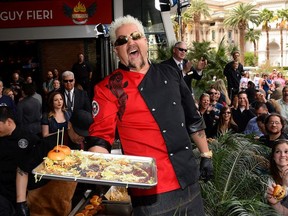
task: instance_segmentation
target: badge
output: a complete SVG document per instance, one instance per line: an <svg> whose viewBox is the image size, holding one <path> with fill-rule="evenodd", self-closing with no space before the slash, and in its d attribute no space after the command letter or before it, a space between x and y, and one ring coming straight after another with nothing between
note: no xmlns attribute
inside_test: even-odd
<svg viewBox="0 0 288 216"><path fill-rule="evenodd" d="M92 102L92 114L94 118L99 112L99 108L100 110L99 105L94 99Z"/></svg>
<svg viewBox="0 0 288 216"><path fill-rule="evenodd" d="M18 146L23 149L27 148L28 144L28 140L24 138L20 139L18 142Z"/></svg>

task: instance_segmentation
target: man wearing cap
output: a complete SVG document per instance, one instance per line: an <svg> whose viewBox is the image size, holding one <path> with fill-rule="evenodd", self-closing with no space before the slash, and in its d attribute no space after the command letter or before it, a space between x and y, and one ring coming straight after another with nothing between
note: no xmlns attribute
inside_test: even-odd
<svg viewBox="0 0 288 216"><path fill-rule="evenodd" d="M72 199L78 182L72 182L56 180L51 180L45 185L39 188L29 191L28 192L27 201L30 209L31 215L36 216L44 215L47 216L68 215L72 208ZM73 112L68 125L68 130L64 135L64 144L69 146L72 149L84 149L84 139L88 134L88 130L90 125L93 121L92 114L84 110L78 110ZM57 134L56 134L43 138L42 148L38 150L39 159L46 156L50 150L54 148L57 142ZM37 164L35 161L34 167L41 163L43 160L43 159Z"/></svg>
<svg viewBox="0 0 288 216"><path fill-rule="evenodd" d="M1 149L0 154L0 216L12 215L16 214L18 216L28 216L29 212L26 201L26 191L27 185L26 183L24 194L21 194L22 191L18 191L18 187L16 187L16 183L23 183L23 181L18 181L21 179L27 183L28 179L29 165L29 160L31 157L31 153L36 145L39 143L39 137L30 133L26 130L16 125L14 112L10 107L4 106L0 106L0 145ZM21 195L24 195L24 198L22 199Z"/></svg>

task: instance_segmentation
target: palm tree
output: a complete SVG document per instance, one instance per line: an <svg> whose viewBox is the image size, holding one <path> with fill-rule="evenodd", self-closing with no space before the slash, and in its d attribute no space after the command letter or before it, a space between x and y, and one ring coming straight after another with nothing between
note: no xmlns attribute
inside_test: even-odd
<svg viewBox="0 0 288 216"><path fill-rule="evenodd" d="M265 8L265 9L262 10L259 15L259 22L262 23L262 31L263 29L266 33L266 59L269 63L270 56L269 58L270 53L269 46L269 36L270 26L269 24L272 20L274 16L273 13L273 11L271 11Z"/></svg>
<svg viewBox="0 0 288 216"><path fill-rule="evenodd" d="M190 30L191 32L191 27L193 24L193 20L192 15L185 12L182 15L182 30L185 31L186 29L189 35L186 36L191 37ZM183 32L182 33L182 38L179 40L186 41L188 40L185 40ZM191 46L191 43L188 44L187 42L187 46Z"/></svg>
<svg viewBox="0 0 288 216"><path fill-rule="evenodd" d="M288 9L282 9L277 11L277 18L280 19L281 19L279 23L277 23L276 27L278 27L280 31L280 39L281 55L281 66L283 66L283 31L286 27L287 29L288 13Z"/></svg>
<svg viewBox="0 0 288 216"><path fill-rule="evenodd" d="M193 81L192 86L195 87L194 90L194 94L196 98L199 98L200 94L201 94L207 90L213 83L213 77L216 76L218 80L219 79L224 79L223 71L226 64L228 60L227 61L226 49L224 41L224 37L219 44L217 48L213 49L210 46L210 42L206 41L202 42L198 42L194 41L193 43L193 47L189 53L188 54L187 58L191 60L195 59L199 59L202 57L206 58L208 62L208 64L203 73L203 75L202 79L198 81L194 80Z"/></svg>
<svg viewBox="0 0 288 216"><path fill-rule="evenodd" d="M198 42L200 41L200 35L199 31L200 27L200 23L201 15L202 15L205 17L210 17L209 9L207 3L203 0L191 0L190 5L187 9L183 14L183 17L185 17L185 21L192 22L194 23L195 41Z"/></svg>
<svg viewBox="0 0 288 216"><path fill-rule="evenodd" d="M199 58L204 57L206 59L208 59L209 52L211 49L210 45L212 44L208 41L199 42L193 41L192 45L191 52L189 52L187 58L192 59L201 59Z"/></svg>
<svg viewBox="0 0 288 216"><path fill-rule="evenodd" d="M251 22L256 24L258 19L258 12L255 8L255 5L253 5L249 3L248 4L240 3L237 7L233 8L228 14L224 20L224 25L229 27L230 26L234 28L238 27L240 37L239 40L240 47L240 51L243 55L240 56L242 64L243 62L244 64L245 41L244 40L245 32L248 27L248 23Z"/></svg>
<svg viewBox="0 0 288 216"><path fill-rule="evenodd" d="M268 177L267 171L269 165L268 156L271 149L257 143L252 137L248 137L243 134L234 134L228 133L219 137L209 145L213 152L214 179L212 181L205 183L201 183L202 194L205 204L204 203L206 216L235 216L244 215L267 216L278 215L273 208L266 204L264 196L266 188L266 184Z"/></svg>
<svg viewBox="0 0 288 216"><path fill-rule="evenodd" d="M256 42L260 39L261 33L261 31L252 29L249 29L246 34L244 38L245 38L246 41L249 41L253 43L254 49L254 64L256 67L257 63L257 46Z"/></svg>

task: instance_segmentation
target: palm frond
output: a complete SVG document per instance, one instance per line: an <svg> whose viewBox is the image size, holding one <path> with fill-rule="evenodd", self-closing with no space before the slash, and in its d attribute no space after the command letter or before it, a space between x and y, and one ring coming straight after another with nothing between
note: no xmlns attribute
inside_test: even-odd
<svg viewBox="0 0 288 216"><path fill-rule="evenodd" d="M261 215L260 206L264 207L271 211L271 207L265 203L264 196L266 188L266 184L268 177L268 157L270 149L256 142L248 136L241 134L236 134L226 133L209 145L213 152L214 180L211 182L205 184L201 183L203 197L205 201L205 208L207 215Z"/></svg>
<svg viewBox="0 0 288 216"><path fill-rule="evenodd" d="M249 215L258 216L269 216L278 215L274 209L273 209L268 205L253 199L247 200L236 200L236 198L232 198L234 199L229 202L225 203L222 204L226 206L227 211L223 212L223 216L251 216Z"/></svg>

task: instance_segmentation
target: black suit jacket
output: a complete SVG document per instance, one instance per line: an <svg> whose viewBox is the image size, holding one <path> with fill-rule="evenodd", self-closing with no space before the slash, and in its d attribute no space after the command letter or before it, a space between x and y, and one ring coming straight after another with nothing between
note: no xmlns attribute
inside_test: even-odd
<svg viewBox="0 0 288 216"><path fill-rule="evenodd" d="M91 113L92 111L92 107L91 102L87 94L87 92L76 88L74 88L74 103L73 112L81 109ZM61 91L65 98L65 102L66 104L66 99L65 90L64 87ZM66 105L67 107L67 104Z"/></svg>
<svg viewBox="0 0 288 216"><path fill-rule="evenodd" d="M183 77L185 82L189 88L192 93L192 88L191 83L193 79L198 80L200 80L202 78L203 74L201 75L198 74L195 68L191 67L190 72L194 72L192 73ZM177 70L178 73L182 76L183 76L182 71L181 71L172 56L171 58L162 62L163 64L167 64L170 65ZM185 67L185 66L188 61L189 60L185 59L183 61L183 67Z"/></svg>
<svg viewBox="0 0 288 216"><path fill-rule="evenodd" d="M235 93L238 93L239 89L240 81L243 71L244 73L243 65L240 63L239 62L238 69L236 70L233 69L233 65L234 61L230 61L230 62L226 64L224 70L224 74L226 77L228 86L228 90L229 94L231 94L231 90L234 89Z"/></svg>

